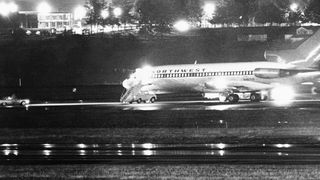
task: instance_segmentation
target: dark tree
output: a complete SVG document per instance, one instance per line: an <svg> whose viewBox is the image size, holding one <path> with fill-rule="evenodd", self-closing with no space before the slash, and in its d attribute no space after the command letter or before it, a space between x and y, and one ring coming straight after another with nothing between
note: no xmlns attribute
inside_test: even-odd
<svg viewBox="0 0 320 180"><path fill-rule="evenodd" d="M264 7L259 9L259 10L256 14L255 18L255 22L260 23L280 23L284 22L285 12L284 10L280 9L277 5L273 3L270 3L264 6Z"/></svg>
<svg viewBox="0 0 320 180"><path fill-rule="evenodd" d="M109 17L105 18L106 19L100 18L102 19L101 21L102 23L100 24L104 25L108 25L115 26L115 25L119 26L120 24L120 18L114 16L114 14L112 13L114 9L114 7L110 6L109 6L104 10L107 10L109 13Z"/></svg>
<svg viewBox="0 0 320 180"><path fill-rule="evenodd" d="M137 14L141 24L168 24L172 22L174 18L175 13L173 9L173 1L167 0L151 0L153 1L147 0L139 0L136 4L136 8Z"/></svg>
<svg viewBox="0 0 320 180"><path fill-rule="evenodd" d="M203 5L199 2L201 1L187 0L174 0L173 3L173 10L175 11L174 18L175 19L185 19L192 22L200 22L203 14L203 11L201 7Z"/></svg>
<svg viewBox="0 0 320 180"><path fill-rule="evenodd" d="M251 22L254 23L264 23L268 22L273 23L271 22L279 23L284 21L285 9L286 8L282 8L283 4L288 5L285 1L275 0L223 0L218 3L217 10L211 22L214 23L238 23L238 24Z"/></svg>
<svg viewBox="0 0 320 180"><path fill-rule="evenodd" d="M248 19L248 12L246 9L246 3L249 1L245 0L223 0L225 1L221 1L217 6L217 10L213 17L214 18L210 21L213 23L228 23L226 24L235 23L242 23Z"/></svg>
<svg viewBox="0 0 320 180"><path fill-rule="evenodd" d="M313 0L306 9L305 11L305 15L307 20L305 21L312 21L310 22L320 23L320 1L318 0Z"/></svg>
<svg viewBox="0 0 320 180"><path fill-rule="evenodd" d="M136 18L142 26L146 27L147 29L153 26L153 25L157 26L160 32L167 29L176 21L180 19L185 19L194 22L200 21L202 15L202 11L201 6L199 1L189 0L137 0L135 6Z"/></svg>
<svg viewBox="0 0 320 180"><path fill-rule="evenodd" d="M86 8L88 13L87 14L86 23L92 25L96 26L99 25L103 25L103 18L101 17L101 13L104 9L108 8L108 4L103 0L88 0L85 5L85 9Z"/></svg>
<svg viewBox="0 0 320 180"><path fill-rule="evenodd" d="M128 23L132 23L132 22L134 18L134 4L135 4L133 0L115 0L117 1L113 1L112 6L113 8L120 7L122 10L123 11L121 16L117 18L120 20L119 21L125 24Z"/></svg>

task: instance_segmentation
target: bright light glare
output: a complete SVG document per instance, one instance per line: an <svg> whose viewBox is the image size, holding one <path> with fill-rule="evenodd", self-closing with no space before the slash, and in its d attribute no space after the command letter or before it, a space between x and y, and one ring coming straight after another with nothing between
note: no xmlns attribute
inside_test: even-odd
<svg viewBox="0 0 320 180"><path fill-rule="evenodd" d="M209 99L218 99L219 97L219 93L205 93L204 96L204 98Z"/></svg>
<svg viewBox="0 0 320 180"><path fill-rule="evenodd" d="M44 150L43 153L45 156L50 156L51 155L51 151L49 150Z"/></svg>
<svg viewBox="0 0 320 180"><path fill-rule="evenodd" d="M0 15L4 16L8 16L10 13L14 13L18 11L18 7L15 3L11 2L10 3L0 2Z"/></svg>
<svg viewBox="0 0 320 180"><path fill-rule="evenodd" d="M223 150L221 150L218 152L220 156L224 156L225 155L225 151Z"/></svg>
<svg viewBox="0 0 320 180"><path fill-rule="evenodd" d="M15 3L11 2L8 4L9 11L12 13L14 13L18 11L18 7Z"/></svg>
<svg viewBox="0 0 320 180"><path fill-rule="evenodd" d="M292 146L289 144L276 144L275 146L278 148L290 148Z"/></svg>
<svg viewBox="0 0 320 180"><path fill-rule="evenodd" d="M85 149L87 146L84 144L78 144L77 146L82 149Z"/></svg>
<svg viewBox="0 0 320 180"><path fill-rule="evenodd" d="M86 15L87 12L85 8L81 6L79 6L75 8L74 13L74 18L75 20L79 20L83 19Z"/></svg>
<svg viewBox="0 0 320 180"><path fill-rule="evenodd" d="M290 5L290 9L295 12L297 11L299 7L297 3L293 3Z"/></svg>
<svg viewBox="0 0 320 180"><path fill-rule="evenodd" d="M220 149L224 149L226 146L226 144L220 143L216 145L218 146L217 147Z"/></svg>
<svg viewBox="0 0 320 180"><path fill-rule="evenodd" d="M216 5L213 3L206 3L203 8L204 14L204 15L208 17L212 17L216 10Z"/></svg>
<svg viewBox="0 0 320 180"><path fill-rule="evenodd" d="M142 151L142 154L145 156L152 156L153 155L153 151L149 150L146 150Z"/></svg>
<svg viewBox="0 0 320 180"><path fill-rule="evenodd" d="M3 16L8 16L10 12L8 8L6 3L2 2L0 2L0 14Z"/></svg>
<svg viewBox="0 0 320 180"><path fill-rule="evenodd" d="M189 30L191 28L189 23L188 22L184 20L181 20L179 21L174 24L174 28L181 32L185 32Z"/></svg>
<svg viewBox="0 0 320 180"><path fill-rule="evenodd" d="M290 86L279 86L275 88L271 91L271 97L277 105L285 105L290 104L291 101L295 98L295 94L294 89Z"/></svg>
<svg viewBox="0 0 320 180"><path fill-rule="evenodd" d="M142 68L138 68L136 71L135 75L136 79L140 80L143 84L148 82L152 76L152 72L153 70L151 66L145 65L147 66L145 66Z"/></svg>
<svg viewBox="0 0 320 180"><path fill-rule="evenodd" d="M52 10L51 6L46 2L41 2L37 7L37 12L42 13L50 13Z"/></svg>
<svg viewBox="0 0 320 180"><path fill-rule="evenodd" d="M118 7L114 9L113 12L114 16L117 17L121 16L122 14L122 9Z"/></svg>
<svg viewBox="0 0 320 180"><path fill-rule="evenodd" d="M102 18L105 19L109 17L109 11L107 10L102 10L101 13Z"/></svg>
<svg viewBox="0 0 320 180"><path fill-rule="evenodd" d="M214 86L219 90L223 90L227 88L227 83L225 79L220 78L214 81Z"/></svg>
<svg viewBox="0 0 320 180"><path fill-rule="evenodd" d="M146 144L142 144L142 147L145 149L150 149L154 148L153 145L154 144L148 143L144 143Z"/></svg>

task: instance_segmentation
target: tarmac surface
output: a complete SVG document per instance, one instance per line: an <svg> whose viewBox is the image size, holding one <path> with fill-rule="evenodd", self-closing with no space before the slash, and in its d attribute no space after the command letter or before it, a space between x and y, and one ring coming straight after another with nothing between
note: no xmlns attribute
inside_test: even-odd
<svg viewBox="0 0 320 180"><path fill-rule="evenodd" d="M79 107L96 107L100 106L110 108L114 108L125 111L153 111L168 110L172 111L187 110L216 110L220 111L227 110L257 110L276 109L280 109L297 108L305 110L318 109L320 103L320 99L311 99L307 100L294 100L286 102L283 104L272 101L268 101L256 103L253 103L249 101L242 101L236 104L227 103L223 103L216 101L175 101L159 102L152 104L126 104L115 102L90 102L68 103L43 103L27 105L26 109L32 108L47 107L65 108Z"/></svg>
<svg viewBox="0 0 320 180"><path fill-rule="evenodd" d="M297 144L225 144L221 143L217 144L155 144L147 143L145 144L4 144L0 145L1 154L0 155L0 164L79 164L83 163L90 164L132 164L147 163L174 164L183 163L199 164L219 163L258 164L315 164L320 162L320 144L315 145Z"/></svg>
<svg viewBox="0 0 320 180"><path fill-rule="evenodd" d="M26 107L16 106L1 107L0 125L5 128L47 128L64 128L68 127L89 128L143 128L147 127L152 128L197 128L205 127L222 128L265 127L275 128L280 127L320 127L320 100L312 97L304 100L296 100L279 105L272 101L268 102L254 103L243 101L238 104L221 103L216 101L178 101L158 102L154 104L123 104L115 102L98 102L42 103L26 105ZM177 143L173 144L145 143L100 143L96 144L88 143L77 144L73 143L13 143L1 142L0 147L0 164L77 164L81 163L108 164L157 163L171 164L188 163L222 163L285 164L312 164L320 162L320 144L315 141L309 142L300 137L299 143L291 140L296 137L288 138L279 137L273 141L261 139L253 144L255 137L248 137L247 144L245 139L238 143L229 143L220 139L219 143ZM213 138L211 142L216 142Z"/></svg>

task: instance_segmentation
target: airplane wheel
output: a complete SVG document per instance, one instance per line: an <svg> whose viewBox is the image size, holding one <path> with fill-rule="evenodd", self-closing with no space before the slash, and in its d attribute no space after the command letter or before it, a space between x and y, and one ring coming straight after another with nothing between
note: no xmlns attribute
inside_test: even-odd
<svg viewBox="0 0 320 180"><path fill-rule="evenodd" d="M4 102L0 105L5 106L8 104Z"/></svg>
<svg viewBox="0 0 320 180"><path fill-rule="evenodd" d="M21 103L22 106L25 106L26 104L25 100L24 102L23 100Z"/></svg>
<svg viewBox="0 0 320 180"><path fill-rule="evenodd" d="M239 102L240 99L238 95L236 94L232 94L227 97L229 98L227 98L230 103L235 103Z"/></svg>
<svg viewBox="0 0 320 180"><path fill-rule="evenodd" d="M138 104L141 104L142 103L142 99L140 97L137 101Z"/></svg>
<svg viewBox="0 0 320 180"><path fill-rule="evenodd" d="M261 100L261 95L260 94L252 93L250 96L250 100L253 102L260 102Z"/></svg>
<svg viewBox="0 0 320 180"><path fill-rule="evenodd" d="M154 103L156 99L154 98L156 97L152 97L150 100L150 103Z"/></svg>

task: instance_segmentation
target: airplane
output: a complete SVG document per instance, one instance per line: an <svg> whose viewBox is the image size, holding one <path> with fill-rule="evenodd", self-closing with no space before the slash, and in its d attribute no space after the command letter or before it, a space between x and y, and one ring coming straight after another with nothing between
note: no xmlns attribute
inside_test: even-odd
<svg viewBox="0 0 320 180"><path fill-rule="evenodd" d="M253 102L257 102L268 99L292 99L294 96L294 85L301 84L307 82L315 82L319 80L320 76L320 72L318 68L318 62L320 58L320 43L314 39L320 39L320 30L308 40L303 43L297 48L297 52L303 54L304 59L290 59L284 62L280 52L278 55L273 52L281 61L275 62L266 61L264 62L253 62L221 63L199 64L172 65L138 68L128 79L124 80L122 84L126 91L119 100L124 103L130 103L135 102L140 103L145 102L149 102L153 103L156 99L156 94L187 91L202 92L204 97L210 98L212 94L218 94L219 101L226 102L237 103L245 94L249 94L249 99Z"/></svg>

